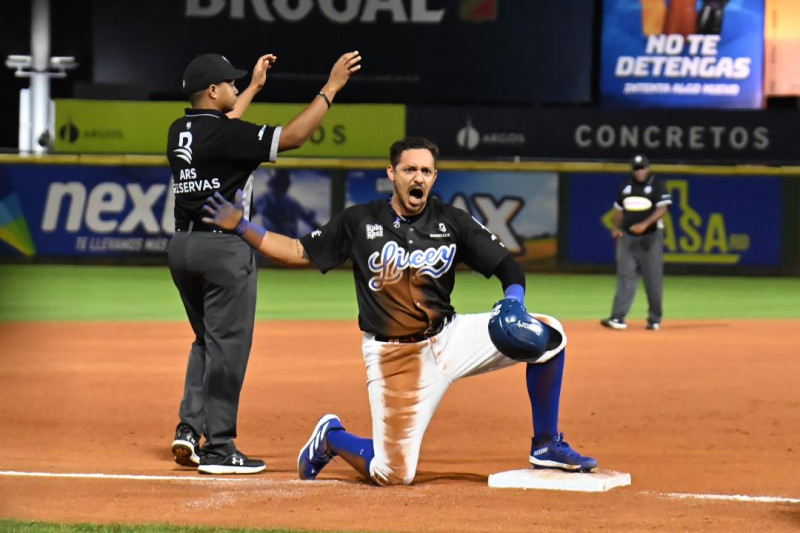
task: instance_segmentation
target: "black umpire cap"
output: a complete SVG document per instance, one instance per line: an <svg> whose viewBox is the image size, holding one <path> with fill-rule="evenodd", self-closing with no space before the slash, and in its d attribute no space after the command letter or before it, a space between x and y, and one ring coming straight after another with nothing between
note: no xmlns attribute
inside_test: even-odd
<svg viewBox="0 0 800 533"><path fill-rule="evenodd" d="M246 75L247 71L234 68L232 64L223 56L219 54L204 54L196 57L190 62L184 71L182 84L184 93L190 95L198 91L204 90L211 85L225 81L238 79Z"/></svg>
<svg viewBox="0 0 800 533"><path fill-rule="evenodd" d="M631 165L633 170L637 170L647 168L650 166L650 162L646 155L638 154L633 157L631 161Z"/></svg>

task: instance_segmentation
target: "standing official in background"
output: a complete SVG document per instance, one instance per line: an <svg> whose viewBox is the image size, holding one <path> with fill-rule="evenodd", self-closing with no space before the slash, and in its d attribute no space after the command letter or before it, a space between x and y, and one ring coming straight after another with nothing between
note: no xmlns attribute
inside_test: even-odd
<svg viewBox="0 0 800 533"><path fill-rule="evenodd" d="M603 326L622 331L628 327L625 320L635 297L639 274L643 279L649 303L647 329L659 330L662 318L663 260L663 217L672 201L664 183L651 174L649 160L645 155L636 155L632 160L633 176L621 184L614 206L616 210L613 221L612 235L616 241L617 287L610 318L600 320Z"/></svg>
<svg viewBox="0 0 800 533"><path fill-rule="evenodd" d="M359 52L349 52L340 57L333 66L328 81L310 104L284 127L255 124L239 120L253 97L265 84L267 72L277 58L271 54L261 56L255 66L250 86L240 96L234 82L247 72L234 68L226 58L217 54L200 55L190 62L183 73L183 89L193 106L169 128L167 153L173 176L175 200L175 234L169 245L168 262L172 278L179 292L195 336L188 361L183 398L179 410L180 420L172 446L176 463L185 466L197 466L200 472L210 474L246 474L264 470L265 462L248 458L236 448L238 406L252 341L256 303L256 264L250 247L235 235L201 222L206 197L216 192L232 202L237 189L243 189L245 197L245 218L249 218L255 169L263 162L276 162L278 152L301 147L320 124L336 94L360 68ZM199 447L200 434L207 437L203 447Z"/></svg>

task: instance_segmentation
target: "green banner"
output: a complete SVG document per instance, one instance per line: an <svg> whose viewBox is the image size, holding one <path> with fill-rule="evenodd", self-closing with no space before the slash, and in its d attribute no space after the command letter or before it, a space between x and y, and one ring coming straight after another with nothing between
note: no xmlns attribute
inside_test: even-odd
<svg viewBox="0 0 800 533"><path fill-rule="evenodd" d="M90 100L56 99L56 137L54 147L56 153L148 154L163 155L166 149L166 136L170 124L184 113L185 103L175 102L100 101ZM321 157L385 157L390 144L405 135L406 123L406 107L398 104L334 104L321 125L303 147L288 153L292 156ZM252 103L242 119L259 124L284 125L305 108L307 104L286 104Z"/></svg>

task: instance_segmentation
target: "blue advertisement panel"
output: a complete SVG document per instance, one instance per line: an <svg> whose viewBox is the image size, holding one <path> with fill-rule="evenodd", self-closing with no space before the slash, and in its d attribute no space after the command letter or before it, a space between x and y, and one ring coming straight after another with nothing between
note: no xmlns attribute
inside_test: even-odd
<svg viewBox="0 0 800 533"><path fill-rule="evenodd" d="M171 188L171 173L168 167L77 166L63 165L0 165L0 256L54 257L63 256L122 257L157 257L166 254L169 239L174 232L174 198ZM292 235L302 234L330 219L330 176L323 171L296 169L289 171L272 169L258 169L254 187L254 219L270 228Z"/></svg>
<svg viewBox="0 0 800 533"><path fill-rule="evenodd" d="M265 168L261 166L256 172L253 190L253 211L250 218L267 229L294 238L300 237L322 226L331 218L331 177L327 171L304 169Z"/></svg>
<svg viewBox="0 0 800 533"><path fill-rule="evenodd" d="M619 107L760 108L762 104L764 41L764 0L609 0L604 3L602 38L601 81L601 97L603 105Z"/></svg>
<svg viewBox="0 0 800 533"><path fill-rule="evenodd" d="M663 220L665 227L665 263L688 264L752 266L780 266L781 206L782 179L776 177L735 177L668 175L658 175L659 179L664 180L672 196L673 203ZM610 231L614 211L613 206L619 186L627 177L621 174L574 174L569 176L566 255L569 263L614 265L614 243Z"/></svg>
<svg viewBox="0 0 800 533"><path fill-rule="evenodd" d="M523 267L554 266L557 248L558 192L558 181L556 173L542 172L523 172L440 171L432 193L442 201L465 210L494 233L516 257ZM390 198L392 191L392 182L387 178L385 170L377 171L350 171L347 177L347 205L368 202L381 197Z"/></svg>
<svg viewBox="0 0 800 533"><path fill-rule="evenodd" d="M44 165L7 165L0 167L0 206L8 214L0 219L0 255L46 256L75 255L107 256L152 255L165 253L169 237L175 229L170 186L171 171L166 167L103 167Z"/></svg>

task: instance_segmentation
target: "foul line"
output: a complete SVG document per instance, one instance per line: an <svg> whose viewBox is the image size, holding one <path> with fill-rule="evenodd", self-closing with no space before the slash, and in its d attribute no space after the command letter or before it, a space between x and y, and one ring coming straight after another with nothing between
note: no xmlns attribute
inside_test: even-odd
<svg viewBox="0 0 800 533"><path fill-rule="evenodd" d="M796 504L800 503L800 499L796 498L765 496L732 495L718 494L702 494L680 493L660 493L660 496L676 499L714 500L719 501L744 502L767 503L789 503Z"/></svg>
<svg viewBox="0 0 800 533"><path fill-rule="evenodd" d="M0 471L0 476L31 477L67 478L74 479L102 479L127 480L163 481L197 483L210 482L243 482L248 480L246 478L202 477L176 476L140 475L109 474L97 473L58 473L36 472L6 471Z"/></svg>
<svg viewBox="0 0 800 533"><path fill-rule="evenodd" d="M181 482L188 483L231 483L253 481L253 478L207 477L173 476L145 475L108 474L98 473L58 473L11 471L0 471L0 476L21 477L35 477L81 479L98 479L121 480ZM715 494L671 493L659 493L644 491L640 494L655 494L665 498L689 500L703 500L756 503L779 503L800 504L800 498L779 497L771 496L758 496ZM263 483L263 479L257 480Z"/></svg>

